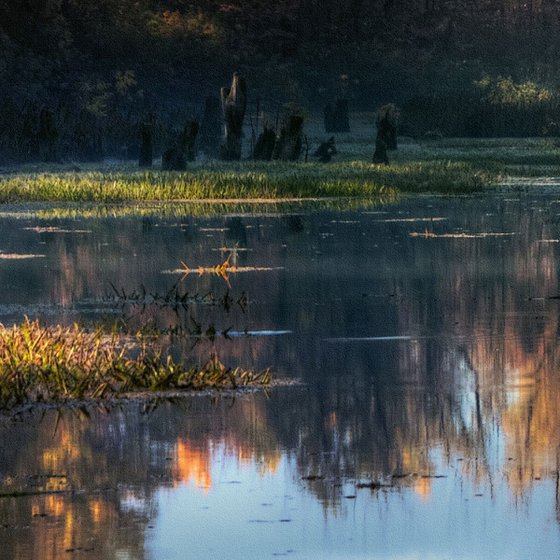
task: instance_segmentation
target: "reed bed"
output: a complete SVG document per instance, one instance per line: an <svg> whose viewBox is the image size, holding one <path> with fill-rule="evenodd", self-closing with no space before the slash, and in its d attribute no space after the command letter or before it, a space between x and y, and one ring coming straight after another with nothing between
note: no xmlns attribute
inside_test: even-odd
<svg viewBox="0 0 560 560"><path fill-rule="evenodd" d="M39 321L26 319L23 323L8 327L0 324L0 410L6 410L25 403L114 398L136 392L153 392L176 390L229 389L251 386L265 386L271 383L271 374L269 370L258 372L236 368L228 368L214 355L201 367L189 367L175 361L163 348L159 340L139 334L135 337L126 337L114 331L108 335L100 329L90 332L76 325L70 327L41 325Z"/></svg>
<svg viewBox="0 0 560 560"><path fill-rule="evenodd" d="M433 191L454 193L480 190L489 182L490 176L469 163L445 161L420 161L383 166L357 161L346 161L327 165L316 163L259 163L253 162L231 163L211 162L204 165L198 164L186 172L142 171L132 168L118 170L70 171L5 174L0 180L0 203L52 201L111 203L134 201L152 202L156 201L250 199L266 199L343 197L394 198L398 192L414 192Z"/></svg>

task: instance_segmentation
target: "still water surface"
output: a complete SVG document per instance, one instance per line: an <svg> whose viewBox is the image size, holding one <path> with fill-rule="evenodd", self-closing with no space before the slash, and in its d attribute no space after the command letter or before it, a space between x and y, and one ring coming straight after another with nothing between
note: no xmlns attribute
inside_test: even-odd
<svg viewBox="0 0 560 560"><path fill-rule="evenodd" d="M535 192L505 191L493 196L456 198L424 197L405 200L395 205L342 212L302 210L283 213L231 213L221 217L157 216L66 218L20 210L0 216L0 256L28 255L28 259L0 258L0 318L5 324L27 315L57 322L125 321L131 328L146 324L205 332L211 324L218 333L213 339L183 338L174 350L200 361L214 351L229 365L273 367L276 377L299 378L303 384L254 394L219 397L202 396L149 406L136 402L100 409L94 407L27 412L0 422L0 558L18 560L72 558L121 559L406 559L554 559L560 552L560 348L559 343L560 191L548 189ZM149 296L165 294L178 280L181 293L227 299L229 305L208 305L209 298L176 309ZM228 258L237 271L226 280L206 270ZM111 283L121 292L142 294L137 305L115 297ZM183 278L181 260L196 271Z"/></svg>

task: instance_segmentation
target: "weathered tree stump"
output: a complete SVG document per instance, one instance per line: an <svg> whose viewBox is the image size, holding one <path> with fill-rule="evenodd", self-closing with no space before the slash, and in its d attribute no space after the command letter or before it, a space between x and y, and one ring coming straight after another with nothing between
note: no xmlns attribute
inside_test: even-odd
<svg viewBox="0 0 560 560"><path fill-rule="evenodd" d="M225 130L224 144L222 145L221 152L222 159L227 160L241 160L241 155L243 131L242 130L247 101L247 93L245 80L238 72L234 73L231 88L221 88L221 99Z"/></svg>
<svg viewBox="0 0 560 560"><path fill-rule="evenodd" d="M217 157L220 152L220 145L222 137L222 121L220 111L220 101L217 97L211 96L206 99L204 112L201 123L198 138L198 145L200 150L208 157Z"/></svg>
<svg viewBox="0 0 560 560"><path fill-rule="evenodd" d="M336 99L334 106L330 103L327 104L324 109L324 127L326 132L333 133L339 133L350 132L349 115L349 104L347 99Z"/></svg>
<svg viewBox="0 0 560 560"><path fill-rule="evenodd" d="M38 133L39 149L41 160L48 163L59 162L57 151L58 131L55 120L54 114L50 109L43 108L40 113L39 118L39 129Z"/></svg>
<svg viewBox="0 0 560 560"><path fill-rule="evenodd" d="M349 115L349 105L348 100L344 99L337 99L335 105L334 113L335 121L335 128L334 132L344 133L345 132L350 132Z"/></svg>
<svg viewBox="0 0 560 560"><path fill-rule="evenodd" d="M387 146L383 140L378 139L376 140L375 149L372 161L373 163L378 164L389 165L389 161L387 153Z"/></svg>
<svg viewBox="0 0 560 560"><path fill-rule="evenodd" d="M162 155L162 169L167 170L182 171L186 170L187 165L187 161L194 161L195 157L195 147L196 137L198 133L199 126L197 122L193 121L188 121L183 130Z"/></svg>
<svg viewBox="0 0 560 560"><path fill-rule="evenodd" d="M194 121L188 121L183 131L183 138L186 154L186 158L188 162L195 161L196 157L196 143L197 137L199 130L199 126L198 122Z"/></svg>
<svg viewBox="0 0 560 560"><path fill-rule="evenodd" d="M331 161L332 157L337 154L335 142L335 136L331 136L326 142L322 142L313 155L318 158L319 161L323 163L327 163Z"/></svg>
<svg viewBox="0 0 560 560"><path fill-rule="evenodd" d="M276 141L276 131L265 123L262 131L257 140L253 153L253 160L259 160L270 161L272 158Z"/></svg>
<svg viewBox="0 0 560 560"><path fill-rule="evenodd" d="M141 142L139 156L139 167L144 168L148 168L152 167L153 161L153 123L151 122L144 122L140 124Z"/></svg>
<svg viewBox="0 0 560 560"><path fill-rule="evenodd" d="M394 104L388 104L381 107L377 112L377 118L376 122L377 126L377 139L384 142L388 150L397 150L397 125L398 111Z"/></svg>
<svg viewBox="0 0 560 560"><path fill-rule="evenodd" d="M289 161L297 161L301 154L302 149L304 117L299 115L291 115L282 127L278 138L275 145L272 158L276 160Z"/></svg>

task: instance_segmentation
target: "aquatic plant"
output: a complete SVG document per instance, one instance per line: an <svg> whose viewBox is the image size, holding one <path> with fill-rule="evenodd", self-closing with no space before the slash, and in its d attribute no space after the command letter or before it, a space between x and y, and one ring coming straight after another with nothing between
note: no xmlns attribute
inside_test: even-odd
<svg viewBox="0 0 560 560"><path fill-rule="evenodd" d="M122 305L127 304L136 305L144 307L148 305L155 305L159 307L167 307L177 310L181 308L186 309L191 305L196 305L217 306L222 308L226 311L230 310L234 303L238 305L243 311L246 307L248 302L247 296L244 291L235 301L227 289L222 296L218 296L214 292L210 291L204 294L194 293L187 291L183 291L179 285L179 281L166 291L162 292L153 291L148 293L145 287L141 284L138 290L134 289L128 292L123 288L118 288L111 282L109 282L113 292L112 294L107 294L103 301ZM184 272L180 268L177 272Z"/></svg>
<svg viewBox="0 0 560 560"><path fill-rule="evenodd" d="M212 356L207 363L199 367L189 367L173 359L157 338L148 337L139 332L136 337L127 337L114 330L109 335L100 329L90 332L76 325L70 327L41 325L39 321L26 319L23 323L8 327L0 324L0 409L9 409L20 404L32 402L65 401L71 399L97 399L108 398L140 391L197 390L210 388L219 389L234 388L252 385L268 385L271 380L270 370L255 372L238 368L227 368L216 356Z"/></svg>

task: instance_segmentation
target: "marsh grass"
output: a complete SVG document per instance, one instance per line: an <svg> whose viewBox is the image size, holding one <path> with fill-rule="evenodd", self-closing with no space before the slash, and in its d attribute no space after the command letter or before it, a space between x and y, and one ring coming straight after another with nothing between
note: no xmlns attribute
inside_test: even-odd
<svg viewBox="0 0 560 560"><path fill-rule="evenodd" d="M244 162L238 164L215 162L200 164L185 172L141 171L132 168L117 170L99 170L78 172L6 174L0 180L0 202L68 201L75 202L115 203L129 201L161 201L267 199L343 197L360 197L392 201L401 192L435 191L460 192L480 190L490 178L468 164L460 162L440 161L400 163L392 166L381 166L361 161L344 161L328 165L316 163L266 163Z"/></svg>
<svg viewBox="0 0 560 560"><path fill-rule="evenodd" d="M557 174L560 170L560 140L551 138L492 138L488 139L472 138L451 138L439 140L419 142L409 148L408 158L416 158L425 162L447 160L466 163L476 167L482 171L494 174L522 175L539 173L539 167L555 167Z"/></svg>
<svg viewBox="0 0 560 560"><path fill-rule="evenodd" d="M40 209L30 213L27 207L25 211L9 213L14 217L45 219L115 219L132 217L174 218L179 219L189 217L210 217L228 215L240 215L265 216L303 212L310 209L332 211L364 210L371 209L398 200L398 194L388 193L381 197L346 197L279 200L223 200L176 202L137 202L114 203L64 204L56 207Z"/></svg>
<svg viewBox="0 0 560 560"><path fill-rule="evenodd" d="M165 352L159 340L139 334L135 337L125 337L114 331L109 335L99 329L93 332L89 332L79 327L43 326L39 322L26 319L23 323L9 327L0 325L0 409L9 409L24 403L109 398L134 392L178 390L222 389L269 384L271 380L270 370L255 372L239 368L229 369L214 356L200 368L188 367L181 363L175 362L169 353Z"/></svg>
<svg viewBox="0 0 560 560"><path fill-rule="evenodd" d="M559 139L519 138L480 139L458 138L431 140L403 138L398 150L390 153L391 166L371 165L373 132L368 125L366 133L346 134L337 139L338 154L334 163L324 164L312 161L295 163L242 161L238 162L202 161L193 163L186 172L142 171L130 164L105 164L101 166L85 166L80 170L71 169L67 166L29 167L4 171L0 177L0 203L51 202L103 205L121 204L131 206L128 211L136 214L165 211L165 203L174 203L166 210L171 213L208 214L224 212L226 203L235 202L241 210L254 211L256 204L264 211L275 211L264 201L284 201L290 204L308 199L333 199L366 200L373 204L395 201L400 193L434 192L454 194L475 192L499 183L505 177L539 175L546 166L549 174L560 173L560 143ZM90 210L98 218L100 211L112 216L112 208ZM192 203L197 206L177 205L179 201ZM124 206L117 211L122 215L127 211ZM156 209L152 205L156 203L164 205Z"/></svg>

